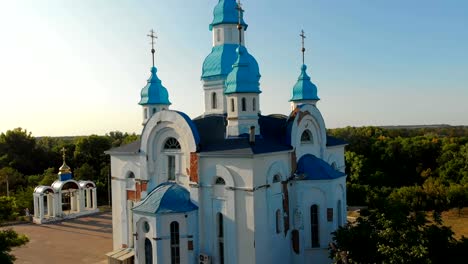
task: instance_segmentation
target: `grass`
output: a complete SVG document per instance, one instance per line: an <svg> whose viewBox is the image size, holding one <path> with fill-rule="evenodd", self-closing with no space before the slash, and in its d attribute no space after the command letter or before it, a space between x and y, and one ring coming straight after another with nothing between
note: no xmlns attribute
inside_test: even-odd
<svg viewBox="0 0 468 264"><path fill-rule="evenodd" d="M446 212L442 213L443 224L450 227L455 234L455 238L459 239L463 236L468 237L468 207L466 207L461 210L461 214L459 216L459 210L457 209L452 209Z"/></svg>

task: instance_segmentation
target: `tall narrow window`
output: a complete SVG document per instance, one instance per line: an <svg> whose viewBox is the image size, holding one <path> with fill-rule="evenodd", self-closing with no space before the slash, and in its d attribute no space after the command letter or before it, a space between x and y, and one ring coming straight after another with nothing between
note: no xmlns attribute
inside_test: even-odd
<svg viewBox="0 0 468 264"><path fill-rule="evenodd" d="M252 107L253 111L256 111L256 98L253 98L252 102L253 106Z"/></svg>
<svg viewBox="0 0 468 264"><path fill-rule="evenodd" d="M234 112L235 110L234 100L232 97L231 102L231 112Z"/></svg>
<svg viewBox="0 0 468 264"><path fill-rule="evenodd" d="M218 213L217 216L217 220L218 224L217 231L218 249L219 261L220 264L224 264L224 234L223 219L223 215L220 213Z"/></svg>
<svg viewBox="0 0 468 264"><path fill-rule="evenodd" d="M174 181L175 179L175 156L169 155L168 158L168 180L170 181Z"/></svg>
<svg viewBox="0 0 468 264"><path fill-rule="evenodd" d="M216 31L216 41L219 42L220 42L220 41L221 35L220 37L221 33L221 31L222 30L218 29Z"/></svg>
<svg viewBox="0 0 468 264"><path fill-rule="evenodd" d="M144 113L144 119L147 119L148 117L148 113L146 108L143 109Z"/></svg>
<svg viewBox="0 0 468 264"><path fill-rule="evenodd" d="M217 107L217 96L215 92L213 92L212 95L211 99L212 109L216 109Z"/></svg>
<svg viewBox="0 0 468 264"><path fill-rule="evenodd" d="M273 183L276 183L281 181L281 179L280 175L276 174L277 175L274 175L273 179Z"/></svg>
<svg viewBox="0 0 468 264"><path fill-rule="evenodd" d="M180 242L179 227L179 223L175 221L170 224L170 234L171 254L171 264L180 264Z"/></svg>
<svg viewBox="0 0 468 264"><path fill-rule="evenodd" d="M156 112L156 108L153 108L152 110L154 115Z"/></svg>
<svg viewBox="0 0 468 264"><path fill-rule="evenodd" d="M275 214L276 222L276 232L278 235L281 231L281 210L277 209Z"/></svg>
<svg viewBox="0 0 468 264"><path fill-rule="evenodd" d="M145 264L152 264L153 262L153 253L152 255L153 250L152 249L152 245L151 241L147 238L145 238Z"/></svg>
<svg viewBox="0 0 468 264"><path fill-rule="evenodd" d="M310 211L311 231L311 243L313 248L316 247L320 247L319 242L319 217L318 206L314 204L314 205L311 206Z"/></svg>
<svg viewBox="0 0 468 264"><path fill-rule="evenodd" d="M342 215L341 200L338 200L337 203L337 218L338 218L337 220L338 226L342 226Z"/></svg>
<svg viewBox="0 0 468 264"><path fill-rule="evenodd" d="M246 111L246 99L244 98L243 97L241 102L242 106L242 111Z"/></svg>

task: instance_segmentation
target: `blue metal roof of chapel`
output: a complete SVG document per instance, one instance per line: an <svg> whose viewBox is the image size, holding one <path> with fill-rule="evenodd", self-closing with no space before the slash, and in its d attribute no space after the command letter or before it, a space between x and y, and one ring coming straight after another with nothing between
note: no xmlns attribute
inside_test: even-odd
<svg viewBox="0 0 468 264"><path fill-rule="evenodd" d="M157 71L156 67L151 67L151 75L147 82L147 84L141 91L141 99L139 103L140 105L155 104L159 104L170 105L169 97L167 89L163 86L161 81L157 75Z"/></svg>
<svg viewBox="0 0 468 264"><path fill-rule="evenodd" d="M346 174L337 170L332 167L325 161L311 154L306 154L299 159L297 166L296 174L303 176L302 180L322 180L335 179L346 176Z"/></svg>

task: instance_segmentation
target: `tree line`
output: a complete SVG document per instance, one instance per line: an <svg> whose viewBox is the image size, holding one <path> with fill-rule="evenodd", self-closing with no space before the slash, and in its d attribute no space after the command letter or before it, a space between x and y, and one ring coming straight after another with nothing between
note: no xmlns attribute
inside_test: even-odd
<svg viewBox="0 0 468 264"><path fill-rule="evenodd" d="M455 239L453 231L442 223L441 213L451 208L458 208L460 213L462 208L468 206L468 127L438 127L411 129L387 129L376 127L347 127L329 130L329 134L344 139L349 143L345 152L347 180L347 193L348 205L363 205L368 207L362 211L356 222L340 228L333 233L334 242L330 247L330 256L338 263L465 263L468 250L468 238Z"/></svg>
<svg viewBox="0 0 468 264"><path fill-rule="evenodd" d="M0 180L1 184L0 191L0 196L9 196L15 198L16 208L21 211L27 208L32 212L33 208L32 192L37 185L51 185L58 177L58 169L63 162L61 149L65 147L66 163L72 168L74 180L91 180L95 182L98 189L98 204L107 204L108 196L110 165L110 157L103 152L114 147L129 143L138 139L138 135L114 131L102 136L96 135L73 137L34 137L31 132L21 128L16 128L0 134Z"/></svg>

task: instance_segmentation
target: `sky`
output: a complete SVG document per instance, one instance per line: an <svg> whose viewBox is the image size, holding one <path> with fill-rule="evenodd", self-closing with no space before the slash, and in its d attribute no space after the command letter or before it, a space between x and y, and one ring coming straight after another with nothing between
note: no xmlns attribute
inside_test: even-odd
<svg viewBox="0 0 468 264"><path fill-rule="evenodd" d="M158 36L156 47L156 65L159 77L168 90L173 109L186 112L192 119L202 114L204 106L202 85L200 79L203 60L211 52L212 38L208 27L213 17L212 13L217 0L0 0L0 133L18 127L25 128L35 136L64 136L102 134L114 131L141 133L142 112L139 103L141 89L150 75L151 57L148 31L153 28ZM245 20L249 25L246 34L246 44L249 51L258 61L261 73L261 110L264 115L274 113L289 114L292 89L300 73L301 59L301 29L306 33L306 62L309 74L318 88L319 101L318 105L328 128L349 126L439 124L468 125L468 0L391 0L288 0L243 0Z"/></svg>

